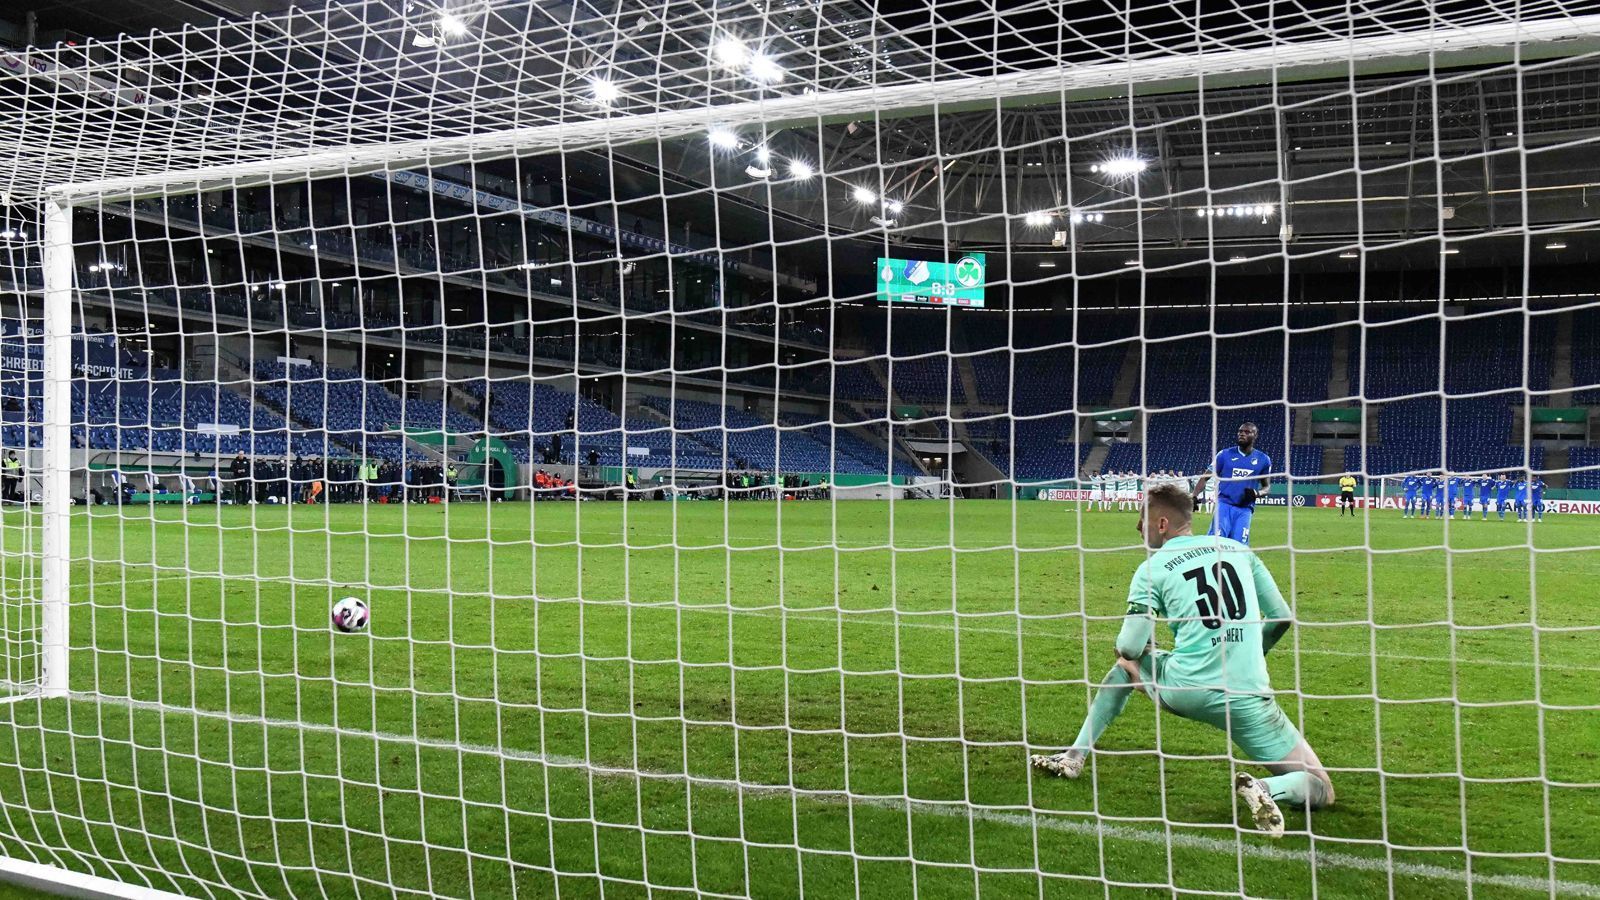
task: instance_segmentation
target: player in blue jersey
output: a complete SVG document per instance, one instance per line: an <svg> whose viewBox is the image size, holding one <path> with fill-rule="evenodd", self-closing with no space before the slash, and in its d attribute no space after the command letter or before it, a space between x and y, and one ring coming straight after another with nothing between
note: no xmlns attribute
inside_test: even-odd
<svg viewBox="0 0 1600 900"><path fill-rule="evenodd" d="M1530 511L1535 522L1542 521L1545 506L1543 496L1547 484L1538 476L1534 476L1529 484L1530 500Z"/></svg>
<svg viewBox="0 0 1600 900"><path fill-rule="evenodd" d="M1403 518L1413 517L1416 508L1418 492L1421 486L1422 480L1417 474L1407 475L1403 482L1404 499L1403 504Z"/></svg>
<svg viewBox="0 0 1600 900"><path fill-rule="evenodd" d="M1486 521L1493 501L1493 493L1495 486L1495 478L1490 474L1486 473L1477 480L1479 502L1482 512L1482 520Z"/></svg>
<svg viewBox="0 0 1600 900"><path fill-rule="evenodd" d="M1459 480L1461 508L1464 518L1468 520L1472 519L1472 507L1475 501L1476 487L1476 479L1471 476L1462 476Z"/></svg>
<svg viewBox="0 0 1600 900"><path fill-rule="evenodd" d="M1216 507L1208 534L1222 536L1248 545L1251 521L1258 491L1265 492L1268 486L1266 475L1271 469L1272 462L1269 456L1254 447L1259 432L1257 426L1249 421L1238 426L1237 447L1221 450L1216 456L1212 466L1196 483L1195 496L1203 494L1207 481L1217 478Z"/></svg>
<svg viewBox="0 0 1600 900"><path fill-rule="evenodd" d="M1446 508L1445 503L1448 477L1442 472L1432 478L1433 490L1432 503L1435 517L1444 518Z"/></svg>
<svg viewBox="0 0 1600 900"><path fill-rule="evenodd" d="M1417 505L1419 516L1425 519L1431 515L1432 484L1432 476L1426 473L1419 476L1419 491Z"/></svg>
<svg viewBox="0 0 1600 900"><path fill-rule="evenodd" d="M1526 477L1519 475L1513 487L1513 504L1516 520L1521 521L1525 519L1528 493L1528 481Z"/></svg>
<svg viewBox="0 0 1600 900"><path fill-rule="evenodd" d="M1508 474L1502 473L1494 477L1494 486L1496 506L1499 520L1503 521L1510 502L1510 496L1512 488L1512 483Z"/></svg>

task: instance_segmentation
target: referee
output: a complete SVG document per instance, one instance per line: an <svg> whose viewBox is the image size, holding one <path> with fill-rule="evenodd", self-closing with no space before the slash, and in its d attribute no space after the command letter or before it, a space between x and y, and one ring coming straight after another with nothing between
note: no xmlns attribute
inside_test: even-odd
<svg viewBox="0 0 1600 900"><path fill-rule="evenodd" d="M1356 515L1355 506L1355 497L1356 479L1353 475L1347 474L1339 479L1341 518L1347 509L1352 517Z"/></svg>

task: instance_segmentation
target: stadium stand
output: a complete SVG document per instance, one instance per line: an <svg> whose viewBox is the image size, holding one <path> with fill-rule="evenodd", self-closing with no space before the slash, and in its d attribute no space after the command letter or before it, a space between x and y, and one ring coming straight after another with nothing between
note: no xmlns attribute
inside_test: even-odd
<svg viewBox="0 0 1600 900"><path fill-rule="evenodd" d="M825 472L830 470L831 456L827 448L802 430L780 428L772 421L735 408L699 401L651 395L643 398L644 405L659 412L680 432L692 436L708 449L715 460L716 469L751 468L764 471L801 472ZM855 472L864 464L846 457L836 471Z"/></svg>
<svg viewBox="0 0 1600 900"><path fill-rule="evenodd" d="M1569 449L1569 465L1572 469L1568 476L1567 488L1579 489L1600 490L1600 447L1575 447Z"/></svg>
<svg viewBox="0 0 1600 900"><path fill-rule="evenodd" d="M1036 418L1013 419L1000 417L970 421L966 426L976 450L987 458L1004 474L1019 481L1043 481L1070 478L1080 471L1083 462L1093 448L1093 444L1077 442L1073 437L1077 418L1071 414ZM1014 438L1016 454L1011 453Z"/></svg>
<svg viewBox="0 0 1600 900"><path fill-rule="evenodd" d="M965 392L960 378L955 375L948 356L935 355L894 360L889 369L891 384L896 395L904 402L955 406L966 402Z"/></svg>
<svg viewBox="0 0 1600 900"><path fill-rule="evenodd" d="M1585 405L1600 404L1600 306L1590 306L1574 311L1570 338L1572 342L1571 353L1573 386L1578 389L1573 394L1573 401Z"/></svg>
<svg viewBox="0 0 1600 900"><path fill-rule="evenodd" d="M1328 400L1336 343L1347 342L1352 387L1368 401L1378 440L1345 450L1345 466L1374 475L1446 467L1463 472L1522 467L1524 450L1513 442L1515 414L1526 396L1541 405L1552 381L1555 316L1524 317L1519 310L1441 320L1429 307L1370 308L1364 332L1331 311L1295 311L1286 337L1278 314L1159 312L1144 319L1144 342L1097 343L1139 332L1137 317L1096 315L1076 323L1092 346L1076 345L1072 317L1033 314L972 316L967 332L954 332L947 310L866 314L840 323L850 355L782 368L782 384L803 394L832 389L832 405L812 413L784 403L777 422L733 406L655 395L624 414L546 383L522 380L464 381L452 395L443 382L410 381L434 398L408 397L353 370L260 360L252 384L214 382L159 367L134 378L85 378L74 383L75 442L91 449L214 455L404 457L406 430L501 436L519 461L580 461L592 447L607 465L636 464L722 469L739 459L760 470L919 475L916 464L883 448L903 437L950 436L953 417L974 449L1017 480L1052 480L1075 476L1094 445L1077 441L1078 413L1111 406L1129 349L1141 354L1132 402L1149 410L1141 441L1111 443L1102 469L1201 471L1240 421L1254 419L1262 429L1260 445L1293 478L1321 476L1322 446L1289 443L1293 406ZM8 447L38 443L38 380L20 377L0 387L0 434ZM1600 310L1589 308L1573 313L1573 379L1580 403L1600 396ZM572 332L517 338L575 366L586 354L623 368L621 348L592 350ZM665 377L672 366L640 343L629 347L625 369ZM923 407L923 420L889 426L891 399ZM273 305L245 296L244 314ZM1535 442L1529 462L1542 466L1545 448ZM314 324L341 327L329 309ZM1579 471L1572 486L1593 483L1593 473ZM1441 327L1451 352L1442 359L1438 349ZM1589 448L1578 448L1573 466L1583 468ZM1213 373L1248 372L1250 377L1212 377ZM454 349L458 330L441 330Z"/></svg>

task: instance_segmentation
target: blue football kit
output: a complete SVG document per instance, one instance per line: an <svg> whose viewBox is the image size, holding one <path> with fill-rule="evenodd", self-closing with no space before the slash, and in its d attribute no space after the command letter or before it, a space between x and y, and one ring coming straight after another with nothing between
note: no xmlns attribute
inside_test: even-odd
<svg viewBox="0 0 1600 900"><path fill-rule="evenodd" d="M1410 475L1405 478L1403 482L1404 498L1403 515L1407 517L1412 516L1417 500L1417 495L1421 485L1421 479L1415 475Z"/></svg>
<svg viewBox="0 0 1600 900"><path fill-rule="evenodd" d="M1216 491L1216 511L1207 534L1225 537L1248 546L1255 499L1246 499L1246 492L1256 490L1259 480L1272 469L1269 455L1254 448L1246 454L1238 447L1223 449L1216 455L1211 471L1218 484Z"/></svg>

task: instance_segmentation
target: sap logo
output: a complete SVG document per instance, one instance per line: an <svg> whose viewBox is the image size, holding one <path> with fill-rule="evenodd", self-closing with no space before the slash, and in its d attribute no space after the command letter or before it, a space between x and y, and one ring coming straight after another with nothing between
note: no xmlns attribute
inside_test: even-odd
<svg viewBox="0 0 1600 900"><path fill-rule="evenodd" d="M1243 468L1235 467L1232 471L1233 476L1238 477L1248 477L1256 474L1254 468Z"/></svg>

